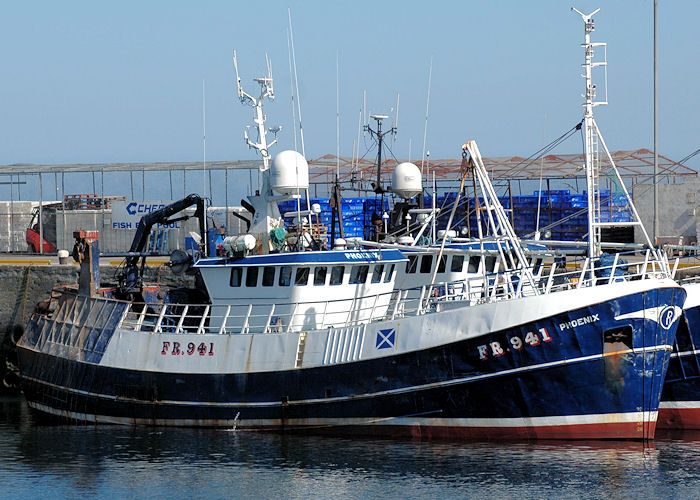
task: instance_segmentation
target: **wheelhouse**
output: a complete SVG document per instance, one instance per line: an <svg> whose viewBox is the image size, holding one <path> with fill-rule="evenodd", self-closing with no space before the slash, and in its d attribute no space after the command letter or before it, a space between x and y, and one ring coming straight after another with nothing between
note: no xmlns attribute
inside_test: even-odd
<svg viewBox="0 0 700 500"><path fill-rule="evenodd" d="M218 317L246 318L248 328L269 326L270 331L295 331L321 328L353 322L371 321L383 317L387 311L396 280L397 270L407 260L399 250L344 251L279 253L266 255L253 255L238 259L201 259L194 266L200 270L212 304L212 322ZM229 325L234 328L241 325ZM293 318L291 322L284 321Z"/></svg>

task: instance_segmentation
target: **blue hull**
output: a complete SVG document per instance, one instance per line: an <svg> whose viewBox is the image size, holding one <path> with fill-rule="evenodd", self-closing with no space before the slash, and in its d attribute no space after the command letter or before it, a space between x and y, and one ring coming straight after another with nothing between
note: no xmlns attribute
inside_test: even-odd
<svg viewBox="0 0 700 500"><path fill-rule="evenodd" d="M77 421L153 425L226 426L372 435L457 436L467 438L653 438L661 391L678 322L662 327L657 321L641 318L615 319L625 313L661 306L681 306L685 296L680 288L662 288L626 296L480 337L379 358L320 367L268 372L199 374L128 370L100 365L99 355L88 362L43 353L38 343L40 322L32 322L19 347L22 388L31 407L53 416Z"/></svg>
<svg viewBox="0 0 700 500"><path fill-rule="evenodd" d="M700 306L685 308L679 323L676 340L670 361L666 380L662 393L662 401L658 421L658 428L669 429L700 429Z"/></svg>

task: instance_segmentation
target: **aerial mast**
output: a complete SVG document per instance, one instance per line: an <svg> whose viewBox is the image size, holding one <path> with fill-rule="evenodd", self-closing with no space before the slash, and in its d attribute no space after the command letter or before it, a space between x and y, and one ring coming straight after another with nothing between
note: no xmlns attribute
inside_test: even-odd
<svg viewBox="0 0 700 500"><path fill-rule="evenodd" d="M377 139L378 143L377 164L377 177L376 182L373 187L375 193L383 195L385 191L381 182L381 169L382 161L383 139L388 134L397 134L397 127L393 126L388 130L382 132L382 121L389 117L386 115L371 115L370 118L374 119L377 123L376 130L372 129L369 124L364 126L364 130L368 132Z"/></svg>
<svg viewBox="0 0 700 500"><path fill-rule="evenodd" d="M603 42L591 42L591 34L595 28L593 16L601 10L599 8L587 15L572 7L572 10L580 15L584 23L585 30L583 47L585 55L583 67L585 83L584 101L584 120L585 160L587 187L588 211L588 255L591 260L601 255L602 228L638 226L643 236L644 242L658 262L664 262L652 244L647 232L643 225L623 180L607 147L593 115L594 107L607 104L607 44ZM626 198L627 204L631 213L631 222L606 220L601 211L601 199L599 179L600 175L600 159L599 155L601 147L605 154L619 186ZM597 87L593 82L593 70L598 67L603 69L604 92L599 100ZM595 49L603 48L603 58L595 60Z"/></svg>
<svg viewBox="0 0 700 500"><path fill-rule="evenodd" d="M282 226L282 220L276 203L279 199L273 193L270 180L270 170L271 156L268 150L277 143L277 134L281 129L280 125L268 129L275 135L275 139L268 143L265 125L266 117L263 111L263 103L266 98L274 101L274 94L271 64L266 53L267 75L253 80L260 85L259 97L255 97L243 90L238 69L236 50L233 54L233 60L236 76L237 94L242 104L249 105L253 108L253 121L257 129L257 138L254 142L249 136L247 128L244 132L244 139L249 148L255 149L261 154L263 163L258 169L263 179L258 191L253 195L248 197L253 210L253 216L250 229L251 233L259 236L263 253L268 253L270 237L269 233L271 228Z"/></svg>

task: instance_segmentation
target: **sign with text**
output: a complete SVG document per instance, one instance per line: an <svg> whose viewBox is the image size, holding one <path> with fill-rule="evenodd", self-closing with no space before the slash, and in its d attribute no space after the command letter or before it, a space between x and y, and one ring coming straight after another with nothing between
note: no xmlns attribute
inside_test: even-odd
<svg viewBox="0 0 700 500"><path fill-rule="evenodd" d="M136 229L142 217L146 215L162 208L172 203L172 201L165 200L132 201L128 200L116 200L111 202L112 214L112 229ZM157 224L153 227L162 228L180 228L180 223L176 222L171 224Z"/></svg>

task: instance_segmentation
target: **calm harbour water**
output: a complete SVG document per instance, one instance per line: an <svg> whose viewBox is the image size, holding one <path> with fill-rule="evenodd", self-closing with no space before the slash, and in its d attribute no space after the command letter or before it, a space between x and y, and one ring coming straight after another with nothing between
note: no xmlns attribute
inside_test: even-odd
<svg viewBox="0 0 700 500"><path fill-rule="evenodd" d="M353 439L212 430L99 426L52 425L37 423L21 398L0 398L0 498L288 498L579 498L700 498L700 433L661 435L651 447L632 442L467 442Z"/></svg>

